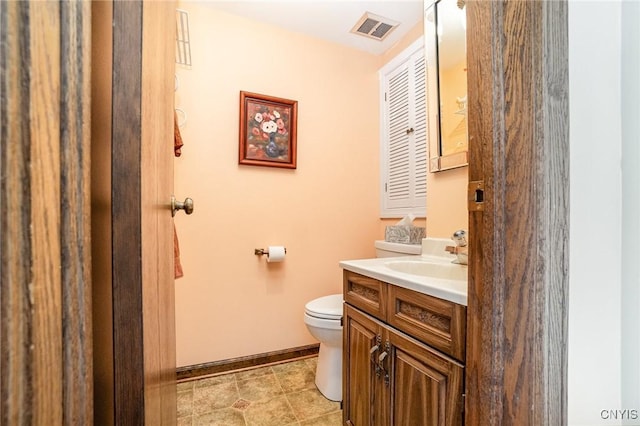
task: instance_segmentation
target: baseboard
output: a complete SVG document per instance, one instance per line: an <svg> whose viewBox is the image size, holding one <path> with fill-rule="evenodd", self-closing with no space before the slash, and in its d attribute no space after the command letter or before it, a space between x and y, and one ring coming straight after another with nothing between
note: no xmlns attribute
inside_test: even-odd
<svg viewBox="0 0 640 426"><path fill-rule="evenodd" d="M177 368L177 380L182 381L191 380L205 376L209 376L239 370L272 364L295 359L309 357L318 354L319 348L319 343L310 345L293 348L271 352L206 363L180 367Z"/></svg>

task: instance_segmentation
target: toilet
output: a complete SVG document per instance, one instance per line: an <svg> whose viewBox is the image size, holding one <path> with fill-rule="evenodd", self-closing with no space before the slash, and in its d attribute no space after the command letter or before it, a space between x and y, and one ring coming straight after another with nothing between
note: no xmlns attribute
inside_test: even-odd
<svg viewBox="0 0 640 426"><path fill-rule="evenodd" d="M305 323L311 335L320 342L315 381L318 390L329 400L342 401L342 332L343 294L334 294L314 299L306 304L304 317Z"/></svg>
<svg viewBox="0 0 640 426"><path fill-rule="evenodd" d="M321 297L308 302L305 306L304 321L311 335L320 342L315 381L318 390L328 399L334 401L342 401L342 335L343 297L341 293ZM420 254L421 246L396 243L390 243L383 241L376 241L374 245L376 249L376 257L395 257Z"/></svg>
<svg viewBox="0 0 640 426"><path fill-rule="evenodd" d="M420 255L423 247L419 244L408 244L389 242L382 240L378 240L374 242L374 246L376 251L376 257L380 258L391 257L395 257L413 255Z"/></svg>

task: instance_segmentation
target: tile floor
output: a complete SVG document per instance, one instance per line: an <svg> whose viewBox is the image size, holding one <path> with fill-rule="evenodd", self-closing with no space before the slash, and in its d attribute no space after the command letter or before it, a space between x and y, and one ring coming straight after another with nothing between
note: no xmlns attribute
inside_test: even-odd
<svg viewBox="0 0 640 426"><path fill-rule="evenodd" d="M214 425L227 426L285 426L289 425L310 426L338 426L342 424L342 414L339 403L328 400L315 388L314 379L317 357L313 357L274 365L220 375L208 378L178 383L178 426Z"/></svg>

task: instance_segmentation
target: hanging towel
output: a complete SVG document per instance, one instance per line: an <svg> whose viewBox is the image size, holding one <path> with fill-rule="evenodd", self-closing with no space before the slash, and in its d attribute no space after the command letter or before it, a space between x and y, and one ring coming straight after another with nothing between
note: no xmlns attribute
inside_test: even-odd
<svg viewBox="0 0 640 426"><path fill-rule="evenodd" d="M180 133L178 122L177 112L175 110L174 113L174 153L176 157L180 157L181 153L181 149L184 144Z"/></svg>
<svg viewBox="0 0 640 426"><path fill-rule="evenodd" d="M176 229L174 224L174 255L175 259L174 264L174 270L175 268L174 274L176 279L181 277L184 275L182 267L180 260L180 253L178 239Z"/></svg>
<svg viewBox="0 0 640 426"><path fill-rule="evenodd" d="M179 245L176 228L174 222L174 275L176 279L181 277L184 275L182 267L180 260L180 254ZM177 117L177 112L174 111L174 155L178 158L181 154L181 148L184 144L180 135Z"/></svg>

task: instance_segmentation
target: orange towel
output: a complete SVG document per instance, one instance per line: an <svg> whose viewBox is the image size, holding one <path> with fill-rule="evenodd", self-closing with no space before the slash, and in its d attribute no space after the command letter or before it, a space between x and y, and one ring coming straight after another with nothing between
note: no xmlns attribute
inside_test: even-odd
<svg viewBox="0 0 640 426"><path fill-rule="evenodd" d="M175 278L179 278L183 276L184 275L182 267L180 260L180 253L178 239L176 229L174 224L174 259L175 257L174 266L174 274Z"/></svg>
<svg viewBox="0 0 640 426"><path fill-rule="evenodd" d="M176 228L174 223L174 274L175 278L179 278L184 275L182 267L180 260L180 254L179 245ZM181 148L184 144L182 138L180 134L178 123L177 112L174 111L174 155L178 158L181 154Z"/></svg>
<svg viewBox="0 0 640 426"><path fill-rule="evenodd" d="M180 133L178 122L177 112L175 110L174 112L174 155L178 158L181 154L181 148L184 144Z"/></svg>

